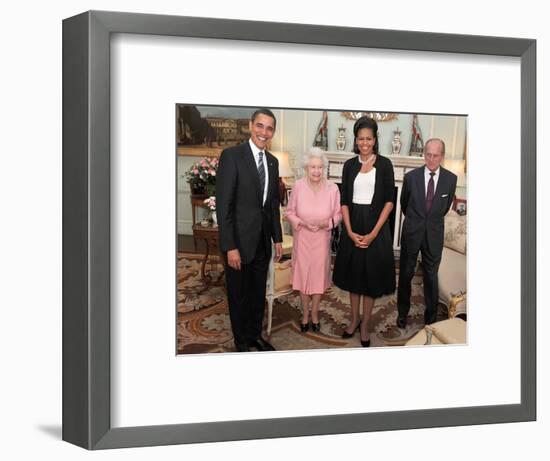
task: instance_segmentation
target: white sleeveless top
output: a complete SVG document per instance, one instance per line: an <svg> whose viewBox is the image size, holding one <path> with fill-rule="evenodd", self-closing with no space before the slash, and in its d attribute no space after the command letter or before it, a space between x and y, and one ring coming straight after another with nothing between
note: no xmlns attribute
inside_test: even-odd
<svg viewBox="0 0 550 461"><path fill-rule="evenodd" d="M368 173L358 173L354 182L353 191L353 203L360 204L371 204L375 189L376 177L376 168L372 168Z"/></svg>

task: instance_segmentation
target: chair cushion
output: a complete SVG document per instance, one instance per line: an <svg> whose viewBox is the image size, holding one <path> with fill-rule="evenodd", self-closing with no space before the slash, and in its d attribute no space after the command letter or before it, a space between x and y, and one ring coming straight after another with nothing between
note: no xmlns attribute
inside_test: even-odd
<svg viewBox="0 0 550 461"><path fill-rule="evenodd" d="M450 210L445 217L445 225L444 246L465 255L467 248L467 219L466 215L460 216L454 210Z"/></svg>
<svg viewBox="0 0 550 461"><path fill-rule="evenodd" d="M421 330L406 343L406 346L417 345L424 345L427 337L426 333L426 329L430 329L433 334L431 344L466 344L467 335L466 322L458 317L437 322L427 326Z"/></svg>
<svg viewBox="0 0 550 461"><path fill-rule="evenodd" d="M292 253L293 243L293 237L289 235L283 234L283 239L282 243L283 255L287 255L291 253Z"/></svg>
<svg viewBox="0 0 550 461"><path fill-rule="evenodd" d="M458 317L437 322L426 327L430 329L435 337L443 344L466 344L466 322Z"/></svg>
<svg viewBox="0 0 550 461"><path fill-rule="evenodd" d="M280 262L274 264L274 292L275 296L283 292L292 291L291 274L291 260Z"/></svg>

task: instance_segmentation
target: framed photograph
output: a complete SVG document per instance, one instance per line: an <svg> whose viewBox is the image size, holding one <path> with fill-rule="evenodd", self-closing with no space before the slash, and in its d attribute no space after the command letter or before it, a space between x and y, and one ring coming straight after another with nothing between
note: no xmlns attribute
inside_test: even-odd
<svg viewBox="0 0 550 461"><path fill-rule="evenodd" d="M467 211L467 199L463 198L455 198L454 202L453 203L453 209L460 215L466 215Z"/></svg>
<svg viewBox="0 0 550 461"><path fill-rule="evenodd" d="M535 40L199 18L92 11L63 21L63 440L90 449L97 449L525 421L536 419L536 178L536 44ZM174 324L177 295L177 232L181 223L177 222L178 165L187 155L174 155L186 143L196 149L220 149L233 140L207 135L190 138L191 129L179 124L174 115L176 104L195 106L270 107L344 112L459 114L468 115L468 177L462 186L468 193L468 252L476 261L468 266L468 343L460 346L442 347L347 349L266 353L178 355ZM504 141L494 136L502 122L494 113L506 113L510 129ZM501 203L485 190L506 184L510 200ZM254 62L269 63L269 71L242 78ZM299 139L291 119L286 119L284 139ZM501 215L511 224L505 236L494 227ZM372 69L408 69L407 73L385 72L383 82ZM373 398L355 399L349 387L355 387ZM311 71L321 61L329 64L313 79ZM215 64L216 72L191 72L189 62L199 70ZM353 370L353 381L342 381L342 370ZM309 399L301 399L296 383L308 389ZM353 75L342 82L342 69L354 69ZM483 152L500 152L497 164ZM218 128L233 134L233 123ZM508 264L500 259L506 244ZM219 69L245 69L221 74ZM458 128L449 134L460 139ZM494 311L501 313L496 325Z"/></svg>
<svg viewBox="0 0 550 461"><path fill-rule="evenodd" d="M329 164L327 174L327 178L330 180L337 180L341 179L342 175L343 165L346 162L335 160L329 160Z"/></svg>
<svg viewBox="0 0 550 461"><path fill-rule="evenodd" d="M320 350L361 347L360 335L345 330L354 323L348 293L338 274L342 274L342 252L337 262L336 246L329 252L330 232L312 232L297 230L290 223L310 216L331 221L338 227L341 222L342 171L345 161L354 158L354 124L362 115L377 122L378 153L391 162L394 174L391 212L387 220L387 252L388 256L387 292L375 298L369 320L361 319L367 326L369 348L425 344L425 305L420 264L411 280L411 301L405 329L397 326L397 292L393 287L398 285L403 218L400 206L405 171L424 165L423 148L429 139L443 140L446 147L442 167L461 178L460 194L465 197L467 193L464 160L468 116L455 114L378 113L270 107L277 124L267 149L279 159L279 177L297 179L295 195L286 204L280 203L284 249L281 261L268 266L267 307L263 320L267 340L279 351ZM218 225L216 209L216 179L220 171L218 160L207 157L177 158L178 285L177 330L178 354L198 354L235 352L235 344L220 242L221 231ZM445 249L439 269L439 301L436 306L435 319L450 329L444 343L449 345L466 344L467 308L465 301L458 315L451 310L454 292L467 292L465 225L448 220L444 242ZM178 103L176 109L178 156L184 149L196 149L181 142L183 131L188 141L196 133L195 143L202 142L204 133L214 133L221 150L248 143L250 137L249 122L256 108L225 106L196 106ZM312 181L304 164L304 157L309 164L315 155L322 162L323 172L317 184L320 188L313 198L308 192ZM193 204L198 180L209 191L202 199L204 220L198 225ZM317 306L307 303L305 315L302 291L322 293ZM345 264L345 279L350 275L349 265ZM318 137L320 125L327 136ZM303 275L293 277L294 271Z"/></svg>

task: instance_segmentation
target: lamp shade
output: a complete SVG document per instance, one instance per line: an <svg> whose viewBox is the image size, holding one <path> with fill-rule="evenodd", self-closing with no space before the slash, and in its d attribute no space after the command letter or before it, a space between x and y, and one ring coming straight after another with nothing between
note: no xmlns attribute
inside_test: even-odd
<svg viewBox="0 0 550 461"><path fill-rule="evenodd" d="M454 173L457 177L457 186L462 188L465 184L466 178L464 169L465 165L465 161L457 159L444 159L444 167Z"/></svg>
<svg viewBox="0 0 550 461"><path fill-rule="evenodd" d="M279 165L279 177L290 177L294 176L294 175L290 167L289 157L289 153L284 151L276 151L271 153L278 159Z"/></svg>

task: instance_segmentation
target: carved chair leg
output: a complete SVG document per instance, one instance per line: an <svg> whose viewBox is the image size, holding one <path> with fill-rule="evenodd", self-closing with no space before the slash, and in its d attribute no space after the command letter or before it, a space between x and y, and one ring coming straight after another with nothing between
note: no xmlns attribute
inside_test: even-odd
<svg viewBox="0 0 550 461"><path fill-rule="evenodd" d="M267 296L268 308L268 320L267 331L267 335L270 336L271 332L272 324L272 320L273 304L274 300L273 295L269 295Z"/></svg>

